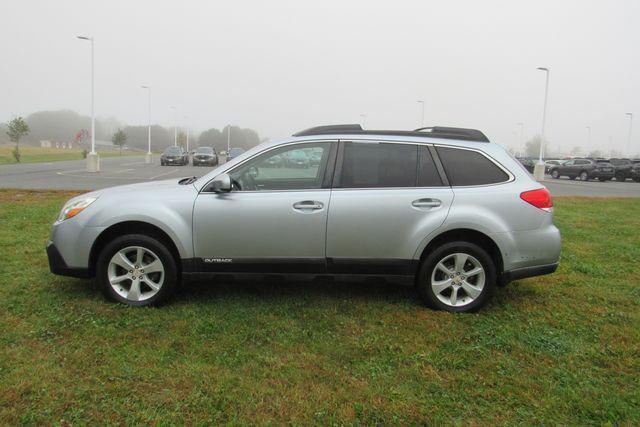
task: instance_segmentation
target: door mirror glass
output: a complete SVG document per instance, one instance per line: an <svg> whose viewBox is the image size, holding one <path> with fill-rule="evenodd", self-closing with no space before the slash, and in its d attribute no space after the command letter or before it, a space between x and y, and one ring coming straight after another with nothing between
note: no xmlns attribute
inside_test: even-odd
<svg viewBox="0 0 640 427"><path fill-rule="evenodd" d="M217 193L230 192L232 188L230 176L225 173L218 176L212 181L208 187L208 191L212 191Z"/></svg>

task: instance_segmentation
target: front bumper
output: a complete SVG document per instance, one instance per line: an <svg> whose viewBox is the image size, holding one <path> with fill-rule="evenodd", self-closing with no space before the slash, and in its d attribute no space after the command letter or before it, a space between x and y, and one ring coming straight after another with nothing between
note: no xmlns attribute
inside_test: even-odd
<svg viewBox="0 0 640 427"><path fill-rule="evenodd" d="M75 268L69 267L53 242L49 241L46 248L50 271L54 274L64 276L80 278L91 278L91 272L86 268Z"/></svg>
<svg viewBox="0 0 640 427"><path fill-rule="evenodd" d="M182 159L172 159L164 158L166 159L161 159L167 164L181 164L185 161Z"/></svg>

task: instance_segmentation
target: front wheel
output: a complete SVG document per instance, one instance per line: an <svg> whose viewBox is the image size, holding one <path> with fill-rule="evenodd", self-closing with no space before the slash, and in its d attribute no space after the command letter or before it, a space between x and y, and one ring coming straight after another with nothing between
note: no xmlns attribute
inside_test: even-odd
<svg viewBox="0 0 640 427"><path fill-rule="evenodd" d="M108 299L132 306L141 306L160 305L174 292L178 282L178 269L174 257L163 243L151 237L144 235L132 234L116 238L103 249L98 259L96 275L102 291Z"/></svg>
<svg viewBox="0 0 640 427"><path fill-rule="evenodd" d="M584 171L579 174L581 182L582 181L588 181L588 173L586 171Z"/></svg>
<svg viewBox="0 0 640 427"><path fill-rule="evenodd" d="M553 170L551 173L552 178L557 179L559 178L559 172L557 170Z"/></svg>
<svg viewBox="0 0 640 427"><path fill-rule="evenodd" d="M479 246L472 243L459 241L444 244L428 255L421 265L416 282L418 292L425 303L434 308L452 312L469 312L477 310L487 302L496 281L496 269L493 261L487 252Z"/></svg>

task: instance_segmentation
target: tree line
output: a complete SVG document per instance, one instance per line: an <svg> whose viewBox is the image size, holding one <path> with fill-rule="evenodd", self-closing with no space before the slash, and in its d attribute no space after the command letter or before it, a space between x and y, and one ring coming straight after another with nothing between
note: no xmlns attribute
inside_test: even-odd
<svg viewBox="0 0 640 427"><path fill-rule="evenodd" d="M48 140L54 142L77 142L81 140L86 145L90 142L91 117L81 115L71 110L60 110L58 111L41 111L33 113L23 119L28 126L29 132L23 139L23 143L38 145L41 140ZM218 152L227 150L227 139L230 131L230 147L250 148L262 142L257 132L253 129L227 125L221 129L212 128L198 134L190 133L188 145L190 149L199 146L213 146ZM112 118L96 119L96 140L112 141L117 145L125 145L130 148L146 151L148 143L148 126L144 125L138 126L126 125ZM151 126L152 142L152 151L160 151L169 146L174 144L174 127L167 128L156 124ZM6 124L0 126L3 131L0 137L0 143L9 143L6 133ZM180 130L178 137L178 142L186 146L186 135Z"/></svg>

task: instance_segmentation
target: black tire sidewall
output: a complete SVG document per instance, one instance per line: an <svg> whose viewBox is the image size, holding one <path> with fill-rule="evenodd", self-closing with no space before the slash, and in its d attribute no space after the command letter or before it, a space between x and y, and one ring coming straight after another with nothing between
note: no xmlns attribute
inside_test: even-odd
<svg viewBox="0 0 640 427"><path fill-rule="evenodd" d="M165 245L157 239L144 235L134 234L118 237L106 245L101 252L98 258L96 270L96 278L101 290L108 299L128 305L133 306L155 306L160 305L166 301L175 291L179 279L177 263L174 257ZM155 253L160 259L163 265L165 271L163 284L160 290L152 297L143 301L129 301L117 294L110 284L107 271L109 262L114 254L127 246L141 246Z"/></svg>
<svg viewBox="0 0 640 427"><path fill-rule="evenodd" d="M494 263L489 254L481 247L473 243L460 241L456 241L443 244L428 255L421 264L416 280L416 288L423 301L432 308L452 312L472 312L481 308L488 300L493 290L496 280L496 268ZM485 271L485 282L483 290L479 297L469 304L459 307L452 307L443 303L437 298L430 285L431 275L437 263L449 254L461 252L474 256L481 264Z"/></svg>

